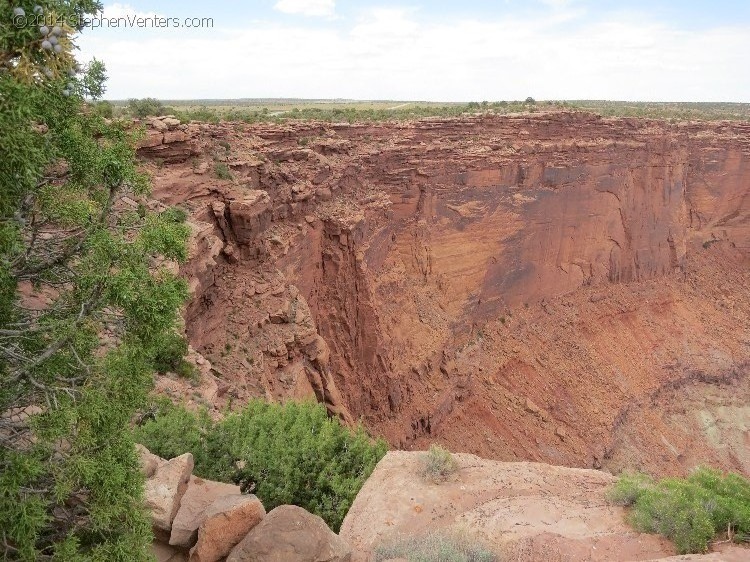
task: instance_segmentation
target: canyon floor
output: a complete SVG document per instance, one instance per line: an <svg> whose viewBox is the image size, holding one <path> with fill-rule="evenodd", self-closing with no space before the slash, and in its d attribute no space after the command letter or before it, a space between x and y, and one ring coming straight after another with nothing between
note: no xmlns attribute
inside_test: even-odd
<svg viewBox="0 0 750 562"><path fill-rule="evenodd" d="M314 397L347 423L360 422L398 449L421 449L436 441L450 449L502 461L531 461L616 472L629 467L659 475L682 474L701 462L750 475L750 134L750 124L738 122L673 122L639 119L605 119L588 112L558 112L503 116L481 115L391 123L182 124L169 118L149 121L139 154L151 175L158 204L184 207L193 229L190 258L181 268L193 295L185 312L186 332L204 373L199 385L164 377L157 383L160 391L217 408L239 404L253 396L276 400Z"/></svg>

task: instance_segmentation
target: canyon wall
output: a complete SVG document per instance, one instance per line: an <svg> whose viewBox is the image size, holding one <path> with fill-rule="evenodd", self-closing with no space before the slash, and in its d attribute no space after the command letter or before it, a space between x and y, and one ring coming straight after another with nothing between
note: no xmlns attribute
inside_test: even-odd
<svg viewBox="0 0 750 562"><path fill-rule="evenodd" d="M316 123L184 125L153 123L139 153L153 175L156 198L188 209L194 229L190 259L182 268L194 295L186 311L187 334L193 346L209 359L222 397L236 404L254 395L279 400L314 396L348 423L358 419L399 448L414 448L439 440L453 449L502 460L536 460L573 466L644 469L679 474L700 460L750 473L745 427L750 331L750 125L742 123L675 123L630 119L603 119L587 113L558 113L505 116L484 115L393 124ZM731 429L718 429L727 405L745 413ZM696 385L707 385L707 392L688 391Z"/></svg>

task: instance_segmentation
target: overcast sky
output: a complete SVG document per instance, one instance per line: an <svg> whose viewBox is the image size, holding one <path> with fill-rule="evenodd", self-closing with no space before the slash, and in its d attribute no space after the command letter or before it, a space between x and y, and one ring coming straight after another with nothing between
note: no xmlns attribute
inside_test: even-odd
<svg viewBox="0 0 750 562"><path fill-rule="evenodd" d="M165 99L276 97L457 101L535 99L604 99L670 101L750 101L750 0L457 0L259 0L251 2L172 0L110 4L105 2L105 16L157 16L179 19L181 28L147 29L112 27L86 30L79 39L83 61L95 56L106 61L110 77L108 99L152 96ZM184 18L213 18L212 28L185 29Z"/></svg>

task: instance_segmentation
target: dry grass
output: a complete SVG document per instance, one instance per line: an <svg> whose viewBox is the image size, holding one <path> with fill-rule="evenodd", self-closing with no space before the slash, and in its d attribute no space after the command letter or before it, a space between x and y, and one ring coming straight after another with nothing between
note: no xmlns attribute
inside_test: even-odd
<svg viewBox="0 0 750 562"><path fill-rule="evenodd" d="M376 562L402 558L412 562L498 562L498 557L468 534L454 531L447 532L436 532L421 536L407 537L384 543L377 547L375 552Z"/></svg>
<svg viewBox="0 0 750 562"><path fill-rule="evenodd" d="M437 483L445 482L449 478L458 470L458 463L450 452L439 445L433 444L428 451L421 456L422 469L421 474L424 479L430 482Z"/></svg>

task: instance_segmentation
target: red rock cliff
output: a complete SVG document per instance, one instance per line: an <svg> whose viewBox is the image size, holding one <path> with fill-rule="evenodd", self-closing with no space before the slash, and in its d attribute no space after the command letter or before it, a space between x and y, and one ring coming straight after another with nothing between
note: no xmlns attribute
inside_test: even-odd
<svg viewBox="0 0 750 562"><path fill-rule="evenodd" d="M252 395L278 399L314 395L345 420L362 418L371 429L406 449L438 439L455 449L506 460L520 458L580 466L630 466L679 473L698 459L748 471L750 464L741 424L721 424L729 407L750 424L750 408L746 407L750 316L750 125L738 123L675 123L630 119L602 119L582 112L508 116L483 116L392 124L193 125L140 149L144 158L166 162L153 168L156 196L166 203L187 205L196 225L191 260L183 269L195 294L185 316L192 345L211 359L224 391L240 400ZM217 163L226 165L233 179L220 181L213 171Z"/></svg>

